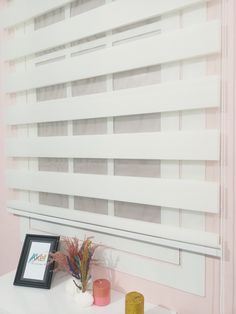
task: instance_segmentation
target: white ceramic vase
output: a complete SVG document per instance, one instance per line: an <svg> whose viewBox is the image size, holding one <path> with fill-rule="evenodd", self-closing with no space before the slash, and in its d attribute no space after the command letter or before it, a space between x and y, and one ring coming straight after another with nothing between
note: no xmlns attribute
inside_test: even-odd
<svg viewBox="0 0 236 314"><path fill-rule="evenodd" d="M88 307L92 305L94 301L94 299L90 291L83 292L78 288L76 286L71 277L66 283L65 286L66 292L72 297L74 302L81 308L83 308ZM79 286L79 282L75 282L78 284Z"/></svg>
<svg viewBox="0 0 236 314"><path fill-rule="evenodd" d="M70 277L66 282L65 285L65 289L68 295L69 295L73 297L75 297L77 294L79 289L78 289L73 281L74 280Z"/></svg>
<svg viewBox="0 0 236 314"><path fill-rule="evenodd" d="M74 301L77 303L80 308L84 308L89 307L93 304L94 300L94 299L92 295L89 291L83 292L78 289L79 291L75 297L74 296Z"/></svg>

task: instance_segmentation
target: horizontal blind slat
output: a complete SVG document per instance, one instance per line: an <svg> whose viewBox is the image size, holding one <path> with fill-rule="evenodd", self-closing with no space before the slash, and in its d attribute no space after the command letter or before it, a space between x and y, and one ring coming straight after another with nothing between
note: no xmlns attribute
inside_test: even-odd
<svg viewBox="0 0 236 314"><path fill-rule="evenodd" d="M25 124L43 122L61 121L107 117L123 116L127 115L184 110L189 110L219 107L220 103L220 79L217 77L207 77L207 78L184 81L179 81L159 84L155 85L124 90L91 95L46 101L40 103L22 104L14 106L8 106L6 114L6 123L10 125Z"/></svg>
<svg viewBox="0 0 236 314"><path fill-rule="evenodd" d="M32 19L38 16L65 5L73 1L74 0L48 0L44 1L32 0L21 0L19 1L12 1L9 6L2 10L1 15L0 13L1 25L5 28L9 28L14 26L20 23L26 22L27 20Z"/></svg>
<svg viewBox="0 0 236 314"><path fill-rule="evenodd" d="M6 144L6 152L8 156L21 157L45 157L72 158L76 157L81 158L141 159L155 159L178 160L219 160L219 133L215 130L208 130L204 131L188 131L166 132L144 133L124 134L102 135L84 135L80 136L54 137L29 138L22 139L8 140Z"/></svg>
<svg viewBox="0 0 236 314"><path fill-rule="evenodd" d="M217 213L219 210L219 184L212 182L166 179L160 179L133 177L110 176L102 175L71 174L46 172L33 172L9 170L7 173L7 184L9 188L15 189L72 195L113 200L160 206L205 212Z"/></svg>
<svg viewBox="0 0 236 314"><path fill-rule="evenodd" d="M9 75L6 80L5 91L9 93L41 87L98 76L154 65L217 53L220 51L220 25L218 21L214 21L195 26L170 32L149 38L141 39L137 41L120 45L89 53L85 55L56 63L48 64L31 71L14 74Z"/></svg>
<svg viewBox="0 0 236 314"><path fill-rule="evenodd" d="M135 1L137 0L124 0L111 3L90 11L78 16L60 22L38 31L34 34L30 34L20 39L14 39L10 40L5 49L5 59L10 60L33 54L37 52L50 49L54 47L78 40L117 28L134 23L156 16L164 14L193 5L197 3L204 3L207 1L205 0L148 0L148 6L145 0ZM35 0L34 5L25 11L25 6L18 8L13 8L13 12L7 12L2 15L6 15L6 20L18 22L30 17L31 12L34 17L37 12L33 13L35 2L40 3L46 1L39 1ZM41 7L46 9L46 5L38 4L35 8ZM55 5L63 1L56 0L58 1L50 0L55 2ZM8 15L14 16L14 19L9 19ZM70 1L64 0L65 4ZM18 10L17 14L14 13Z"/></svg>

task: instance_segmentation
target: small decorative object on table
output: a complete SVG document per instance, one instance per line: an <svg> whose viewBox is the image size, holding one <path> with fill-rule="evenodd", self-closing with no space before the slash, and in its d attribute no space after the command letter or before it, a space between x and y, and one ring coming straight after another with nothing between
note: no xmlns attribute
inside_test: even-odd
<svg viewBox="0 0 236 314"><path fill-rule="evenodd" d="M55 271L64 271L72 275L72 280L69 280L67 290L71 291L75 297L75 301L82 307L87 307L93 305L93 297L88 290L88 285L91 278L90 271L91 262L95 262L93 255L97 246L92 243L91 238L86 238L80 246L79 239L75 238L65 238L63 241L65 251L59 251L55 253L50 254L51 258L51 262L55 262L56 266Z"/></svg>
<svg viewBox="0 0 236 314"><path fill-rule="evenodd" d="M48 259L50 255L50 252L56 252L59 242L59 237L48 235L50 236L43 235L27 234L25 239L20 258L16 274L14 281L14 285L33 287L39 288L50 289L51 285L52 277L53 263L48 264Z"/></svg>
<svg viewBox="0 0 236 314"><path fill-rule="evenodd" d="M144 314L144 296L138 292L131 292L126 295L125 306L125 314Z"/></svg>
<svg viewBox="0 0 236 314"><path fill-rule="evenodd" d="M109 304L110 302L110 288L111 290L110 282L106 279L97 279L97 280L93 282L93 290L94 304L100 306L104 306Z"/></svg>

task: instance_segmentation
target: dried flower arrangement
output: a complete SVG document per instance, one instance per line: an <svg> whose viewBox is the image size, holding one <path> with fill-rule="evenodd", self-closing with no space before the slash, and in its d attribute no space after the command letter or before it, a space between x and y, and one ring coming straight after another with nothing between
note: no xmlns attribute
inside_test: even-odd
<svg viewBox="0 0 236 314"><path fill-rule="evenodd" d="M93 244L90 237L84 240L81 245L78 238L64 238L62 242L64 247L64 251L60 251L50 254L51 260L50 258L50 263L55 262L56 266L55 271L64 271L70 274L75 278L73 281L77 288L83 292L86 292L88 287L88 283L91 277L90 273L90 269L91 263L97 262L93 258L94 253L97 246ZM78 280L79 284L75 281Z"/></svg>

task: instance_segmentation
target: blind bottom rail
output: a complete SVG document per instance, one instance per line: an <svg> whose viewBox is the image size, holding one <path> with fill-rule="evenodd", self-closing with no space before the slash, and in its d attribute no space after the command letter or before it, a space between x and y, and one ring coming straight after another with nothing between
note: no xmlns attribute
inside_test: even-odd
<svg viewBox="0 0 236 314"><path fill-rule="evenodd" d="M15 215L60 224L78 228L89 231L94 231L96 232L134 240L151 244L156 245L188 251L200 254L217 257L221 257L221 249L219 244L217 244L218 239L218 235L199 230L194 230L168 226L167 229L172 229L174 235L175 231L186 233L186 242L182 239L181 241L173 238L146 234L113 228L106 226L89 223L81 220L80 213L76 212L64 213L66 209L49 206L38 205L36 206L31 203L16 201L12 201L8 203L8 211ZM187 232L195 234L195 239L199 238L199 242L195 241L190 242L187 236ZM57 212L54 216L50 211L47 213L48 208ZM95 215L88 212L88 216ZM211 238L211 242L207 239ZM162 225L161 228L166 227ZM212 240L214 238L215 244ZM205 241L200 240L200 239L204 239Z"/></svg>

